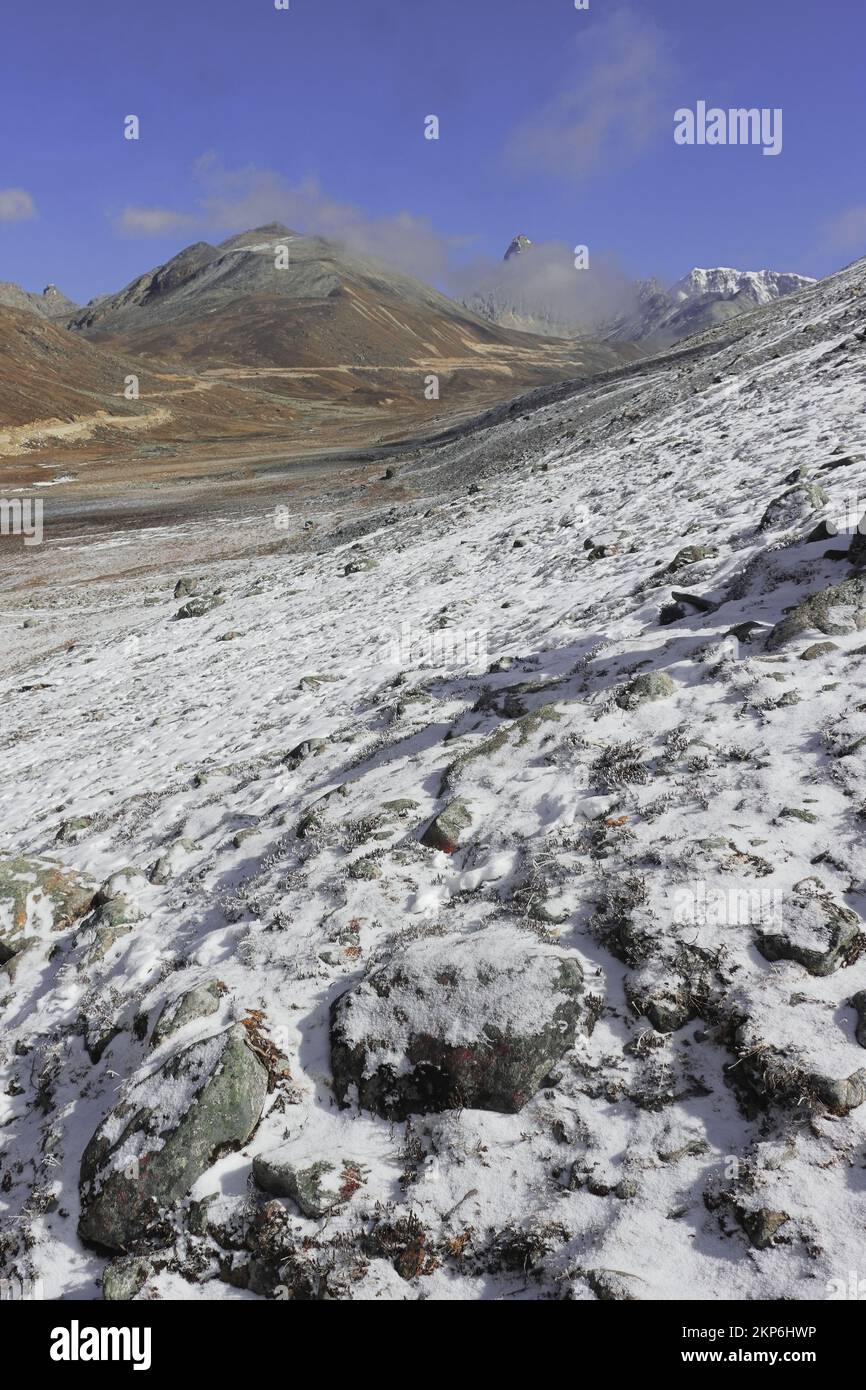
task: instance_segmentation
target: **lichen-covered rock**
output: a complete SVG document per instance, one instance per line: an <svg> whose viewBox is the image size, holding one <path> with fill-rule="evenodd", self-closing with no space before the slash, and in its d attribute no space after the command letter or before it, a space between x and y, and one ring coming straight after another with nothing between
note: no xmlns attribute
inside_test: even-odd
<svg viewBox="0 0 866 1390"><path fill-rule="evenodd" d="M778 930L762 931L758 934L756 945L765 959L772 961L788 960L798 962L814 976L827 976L856 957L866 942L860 930L860 920L856 913L836 902L832 895L814 880L805 880L786 895L784 919Z"/></svg>
<svg viewBox="0 0 866 1390"><path fill-rule="evenodd" d="M97 886L82 876L47 859L2 855L0 859L0 965L10 963L24 951L83 918L91 908Z"/></svg>
<svg viewBox="0 0 866 1390"><path fill-rule="evenodd" d="M763 1207L750 1208L738 1203L733 1209L740 1225L747 1235L754 1248L764 1250L772 1245L775 1237L781 1229L790 1219L787 1213Z"/></svg>
<svg viewBox="0 0 866 1390"><path fill-rule="evenodd" d="M429 824L421 837L421 843L430 848L440 850L447 854L453 854L459 847L463 833L471 826L472 816L468 803L462 798L458 797L449 803Z"/></svg>
<svg viewBox="0 0 866 1390"><path fill-rule="evenodd" d="M803 633L814 631L830 636L842 635L866 628L866 580L857 576L808 596L773 627L767 639L766 647L768 651L775 651Z"/></svg>
<svg viewBox="0 0 866 1390"><path fill-rule="evenodd" d="M103 1299L107 1301L128 1301L135 1298L154 1271L154 1267L150 1261L135 1256L119 1258L111 1261L107 1264L102 1277L102 1287Z"/></svg>
<svg viewBox="0 0 866 1390"><path fill-rule="evenodd" d="M146 887L146 881L135 869L117 873L104 883L93 899L93 911L82 923L78 936L86 947L82 962L86 966L91 966L100 962L117 941L132 932L134 926L141 920L142 912L134 895L135 888Z"/></svg>
<svg viewBox="0 0 866 1390"><path fill-rule="evenodd" d="M218 981L212 980L194 987L167 1003L160 1013L154 1028L151 1040L151 1046L156 1047L190 1023L212 1015L217 1012L225 989Z"/></svg>
<svg viewBox="0 0 866 1390"><path fill-rule="evenodd" d="M714 556L718 553L715 547L692 544L680 549L666 568L666 573L675 573L682 569Z"/></svg>
<svg viewBox="0 0 866 1390"><path fill-rule="evenodd" d="M225 598L217 594L191 598L175 613L175 620L198 618L205 616L225 603Z"/></svg>
<svg viewBox="0 0 866 1390"><path fill-rule="evenodd" d="M578 962L560 949L510 926L491 926L466 935L455 933L418 937L369 969L364 979L332 1005L331 1054L336 1094L344 1105L356 1094L360 1106L398 1121L410 1114L464 1107L516 1113L540 1087L552 1066L574 1045L583 976Z"/></svg>
<svg viewBox="0 0 866 1390"><path fill-rule="evenodd" d="M653 672L635 676L616 697L616 703L621 709L632 710L642 704L668 698L674 693L676 687L671 677L664 672Z"/></svg>
<svg viewBox="0 0 866 1390"><path fill-rule="evenodd" d="M359 1185L361 1165L351 1159L341 1158L338 1163L323 1159L308 1161L292 1157L282 1149L254 1157L253 1163L253 1179L260 1190L273 1196L286 1197L294 1200L303 1214L312 1219L320 1218L336 1207L346 1202Z"/></svg>
<svg viewBox="0 0 866 1390"><path fill-rule="evenodd" d="M78 1232L84 1241L103 1248L127 1252L136 1240L153 1231L162 1212L183 1196L223 1151L244 1144L258 1124L268 1085L267 1071L249 1047L244 1028L237 1026L184 1049L152 1072L131 1081L118 1104L101 1123L83 1153L80 1178L81 1209Z"/></svg>

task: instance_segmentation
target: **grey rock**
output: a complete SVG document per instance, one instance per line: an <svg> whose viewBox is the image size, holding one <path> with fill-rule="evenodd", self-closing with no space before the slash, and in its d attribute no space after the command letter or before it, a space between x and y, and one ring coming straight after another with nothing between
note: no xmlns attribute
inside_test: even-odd
<svg viewBox="0 0 866 1390"><path fill-rule="evenodd" d="M166 1004L161 1011L156 1022L151 1039L151 1046L156 1047L172 1036L189 1023L211 1016L218 1011L221 999L225 991L218 981L212 980L192 988Z"/></svg>
<svg viewBox="0 0 866 1390"><path fill-rule="evenodd" d="M472 933L422 936L395 950L387 960L370 966L363 980L336 1000L331 1013L331 1053L335 1092L344 1106L356 1095L359 1105L386 1118L402 1120L410 1114L464 1107L512 1113L519 1111L543 1083L551 1068L573 1046L580 1010L582 974L578 961L535 937L511 927L496 926Z"/></svg>
<svg viewBox="0 0 866 1390"><path fill-rule="evenodd" d="M268 1085L267 1071L248 1046L244 1028L240 1026L199 1042L176 1054L150 1075L133 1079L117 1106L101 1123L83 1153L80 1178L81 1210L78 1233L87 1244L125 1252L144 1235L153 1234L163 1211L185 1195L223 1150L240 1146L252 1135L260 1117Z"/></svg>
<svg viewBox="0 0 866 1390"><path fill-rule="evenodd" d="M344 1175L348 1171L360 1172L360 1165L349 1159L342 1159L338 1165L323 1159L308 1163L293 1161L282 1151L277 1150L270 1153L256 1156L253 1161L253 1178L259 1189L273 1196L289 1198L296 1202L303 1215L316 1220L346 1201Z"/></svg>
<svg viewBox="0 0 866 1390"><path fill-rule="evenodd" d="M472 815L469 805L464 798L458 797L453 800L438 813L429 824L421 837L421 843L430 848L452 854L459 848L463 834L472 824Z"/></svg>
<svg viewBox="0 0 866 1390"><path fill-rule="evenodd" d="M830 636L841 635L866 628L866 581L858 576L808 596L780 621L770 632L766 645L768 652L777 650L806 631L815 630Z"/></svg>
<svg viewBox="0 0 866 1390"><path fill-rule="evenodd" d="M785 903L784 924L780 931L759 931L756 944L762 955L769 961L789 960L799 963L812 975L821 977L831 974L858 954L864 943L858 915L835 901L829 892L810 886L808 882L794 886Z"/></svg>
<svg viewBox="0 0 866 1390"><path fill-rule="evenodd" d="M640 675L632 679L616 697L615 703L623 710L632 710L642 704L668 698L675 692L675 683L665 672L653 672Z"/></svg>

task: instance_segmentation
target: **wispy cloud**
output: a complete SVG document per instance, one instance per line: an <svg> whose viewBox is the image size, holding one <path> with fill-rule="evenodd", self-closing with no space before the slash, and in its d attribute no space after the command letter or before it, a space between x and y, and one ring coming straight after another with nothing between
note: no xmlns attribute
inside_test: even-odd
<svg viewBox="0 0 866 1390"><path fill-rule="evenodd" d="M533 242L527 251L503 261L480 257L451 276L451 290L471 307L489 309L517 327L523 327L531 321L536 330L553 333L578 331L593 332L602 324L634 308L635 286L612 256L592 251L588 268L578 270L575 265L575 249L561 242Z"/></svg>
<svg viewBox="0 0 866 1390"><path fill-rule="evenodd" d="M158 237L194 227L197 220L194 215L165 208L127 206L115 221L115 227L122 235L141 237Z"/></svg>
<svg viewBox="0 0 866 1390"><path fill-rule="evenodd" d="M666 94L672 66L665 40L655 23L627 9L593 24L574 38L574 77L542 109L515 128L506 142L506 159L512 168L521 172L542 172L573 180L584 180L602 168L627 160L645 148L671 117Z"/></svg>
<svg viewBox="0 0 866 1390"><path fill-rule="evenodd" d="M18 188L0 189L0 222L12 222L32 219L37 216L37 209L33 197L25 190Z"/></svg>
<svg viewBox="0 0 866 1390"><path fill-rule="evenodd" d="M826 227L826 238L828 246L832 249L840 251L860 251L866 254L866 205L860 205L848 209L833 219Z"/></svg>
<svg viewBox="0 0 866 1390"><path fill-rule="evenodd" d="M125 236L154 237L198 227L202 235L218 236L278 220L307 235L320 235L341 243L357 255L374 257L397 269L433 281L446 275L451 255L468 241L437 230L429 219L404 210L389 216L373 216L359 206L332 198L313 175L293 184L276 171L251 165L236 169L225 168L213 153L202 156L194 167L195 196L193 212L157 207L127 207L114 221L115 230Z"/></svg>

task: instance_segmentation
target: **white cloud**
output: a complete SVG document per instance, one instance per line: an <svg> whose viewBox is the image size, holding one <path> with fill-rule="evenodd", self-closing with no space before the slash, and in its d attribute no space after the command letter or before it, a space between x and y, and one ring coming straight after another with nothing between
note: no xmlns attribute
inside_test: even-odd
<svg viewBox="0 0 866 1390"><path fill-rule="evenodd" d="M162 208L127 206L122 213L115 221L115 227L123 235L140 237L161 236L192 227L196 224L196 218L190 214Z"/></svg>
<svg viewBox="0 0 866 1390"><path fill-rule="evenodd" d="M854 250L866 254L866 205L853 207L840 214L829 223L827 229L827 242L831 248L842 251Z"/></svg>
<svg viewBox="0 0 866 1390"><path fill-rule="evenodd" d="M37 216L36 204L32 196L25 190L18 188L0 189L0 222L7 222L29 220Z"/></svg>
<svg viewBox="0 0 866 1390"><path fill-rule="evenodd" d="M506 144L506 158L511 167L522 172L543 172L578 181L611 164L626 160L647 146L671 115L665 96L671 68L664 38L652 21L624 10L574 36L574 76L568 86L554 95L548 104L513 130Z"/></svg>
<svg viewBox="0 0 866 1390"><path fill-rule="evenodd" d="M373 216L356 205L331 198L313 175L293 185L276 171L251 165L236 169L226 169L213 153L202 156L194 167L196 190L194 213L158 207L128 207L114 221L115 229L124 236L159 236L196 227L213 239L277 220L304 234L322 236L341 243L357 255L374 257L401 271L432 281L445 277L452 252L466 244L466 238L451 237L437 230L428 218L404 210L389 216Z"/></svg>

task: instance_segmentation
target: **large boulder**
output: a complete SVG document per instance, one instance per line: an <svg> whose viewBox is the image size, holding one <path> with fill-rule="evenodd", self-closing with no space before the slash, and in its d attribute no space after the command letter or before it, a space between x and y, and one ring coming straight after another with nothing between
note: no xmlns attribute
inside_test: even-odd
<svg viewBox="0 0 866 1390"><path fill-rule="evenodd" d="M814 976L826 976L836 971L840 966L851 963L862 951L866 941L860 930L860 920L856 913L840 904L815 880L804 880L786 896L784 918L774 929L760 931L756 943L761 954L769 961L796 961Z"/></svg>
<svg viewBox="0 0 866 1390"><path fill-rule="evenodd" d="M81 1209L78 1231L84 1241L109 1250L126 1251L139 1239L153 1231L163 1211L185 1195L222 1152L243 1145L257 1126L267 1091L268 1073L249 1046L244 1028L239 1025L182 1050L157 1069L131 1081L119 1103L101 1123L83 1153L80 1177Z"/></svg>
<svg viewBox="0 0 866 1390"><path fill-rule="evenodd" d="M373 964L360 984L340 997L331 1009L331 1053L335 1090L342 1105L356 1096L361 1106L387 1118L401 1120L412 1114L464 1107L513 1113L519 1111L539 1088L552 1067L574 1044L583 976L578 961L560 949L512 926L496 925L473 932L421 936L396 949L387 960Z"/></svg>
<svg viewBox="0 0 866 1390"><path fill-rule="evenodd" d="M862 630L866 625L866 580L858 576L810 595L792 609L770 632L766 645L768 651L778 650L792 640L808 632L817 632L831 637Z"/></svg>

